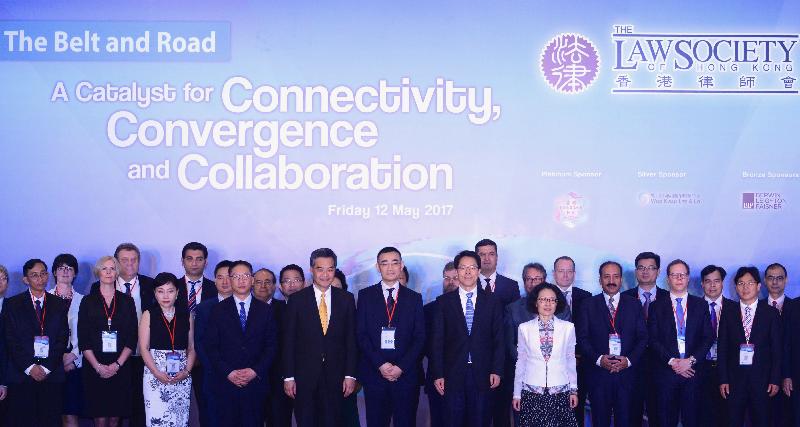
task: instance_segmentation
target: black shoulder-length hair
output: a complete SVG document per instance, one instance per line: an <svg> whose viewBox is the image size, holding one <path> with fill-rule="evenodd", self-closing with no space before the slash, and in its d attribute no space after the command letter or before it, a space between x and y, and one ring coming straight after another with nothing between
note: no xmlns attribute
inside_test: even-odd
<svg viewBox="0 0 800 427"><path fill-rule="evenodd" d="M549 289L555 293L557 300L555 314L561 313L566 307L566 300L563 293L556 285L547 282L543 282L536 286L534 288L527 298L527 308L531 313L538 314L538 311L536 305L538 297L540 292L546 289Z"/></svg>

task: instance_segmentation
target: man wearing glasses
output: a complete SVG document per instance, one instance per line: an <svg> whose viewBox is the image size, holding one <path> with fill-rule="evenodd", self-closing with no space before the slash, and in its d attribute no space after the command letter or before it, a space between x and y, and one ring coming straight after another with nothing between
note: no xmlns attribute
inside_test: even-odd
<svg viewBox="0 0 800 427"><path fill-rule="evenodd" d="M459 253L453 260L458 272L459 290L441 295L437 300L439 308L434 321L430 367L437 392L444 397L444 426L487 426L490 421L489 391L500 385L504 364L503 307L493 294L485 291L477 284L481 260L476 252L467 250Z"/></svg>
<svg viewBox="0 0 800 427"><path fill-rule="evenodd" d="M779 263L773 263L766 268L764 274L764 279L767 289L768 295L766 300L769 305L779 311L784 325L787 325L786 321L790 316L793 305L792 299L784 294L787 282L787 273L785 267ZM790 399L783 393L779 393L770 400L771 425L777 427L781 427L789 424L792 410L790 404Z"/></svg>
<svg viewBox="0 0 800 427"><path fill-rule="evenodd" d="M642 252L635 257L635 274L637 282L637 287L626 290L623 294L637 299L640 303L645 323L648 318L650 304L659 299L665 299L669 297L669 292L656 286L656 282L659 275L661 258L658 254L651 252ZM658 392L654 383L653 373L655 362L651 353L647 349L641 363L634 368L638 371L636 389L633 399L633 418L635 425L641 425L645 412L647 413L649 427L659 427L657 406Z"/></svg>
<svg viewBox="0 0 800 427"><path fill-rule="evenodd" d="M444 425L443 410L443 398L437 391L435 387L430 365L431 355L433 328L433 324L438 308L438 301L435 299L423 306L426 328L426 343L425 354L427 358L427 363L425 383L425 391L428 397L429 406L430 424L432 426ZM443 277L442 284L442 294L454 291L458 289L458 273L453 262L451 261L444 266L442 273Z"/></svg>
<svg viewBox="0 0 800 427"><path fill-rule="evenodd" d="M668 298L662 298L652 304L648 321L649 348L655 359L654 373L657 387L659 391L658 414L659 426L677 427L679 419L683 427L699 426L699 396L701 392L700 383L699 361L704 360L714 340L707 306L703 299L688 294L689 276L689 265L677 258L667 266L667 278L670 290Z"/></svg>
<svg viewBox="0 0 800 427"><path fill-rule="evenodd" d="M293 264L289 264L281 269L280 274L279 272L281 293L283 297L287 302L290 296L305 287L305 278L303 269L299 265Z"/></svg>

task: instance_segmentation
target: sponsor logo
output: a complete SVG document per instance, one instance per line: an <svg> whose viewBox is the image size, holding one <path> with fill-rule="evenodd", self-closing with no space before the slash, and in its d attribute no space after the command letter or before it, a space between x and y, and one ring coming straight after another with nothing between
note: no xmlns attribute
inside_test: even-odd
<svg viewBox="0 0 800 427"><path fill-rule="evenodd" d="M747 210L782 210L786 202L786 199L782 197L782 193L770 192L746 192L742 194L742 209Z"/></svg>
<svg viewBox="0 0 800 427"><path fill-rule="evenodd" d="M562 33L551 39L543 49L540 60L541 71L548 85L559 93L568 94L576 94L584 91L592 84L598 75L600 62L597 50L592 42L583 35L574 33Z"/></svg>
<svg viewBox="0 0 800 427"><path fill-rule="evenodd" d="M588 220L587 209L587 200L582 196L573 192L555 198L555 204L554 220L567 228L575 228Z"/></svg>

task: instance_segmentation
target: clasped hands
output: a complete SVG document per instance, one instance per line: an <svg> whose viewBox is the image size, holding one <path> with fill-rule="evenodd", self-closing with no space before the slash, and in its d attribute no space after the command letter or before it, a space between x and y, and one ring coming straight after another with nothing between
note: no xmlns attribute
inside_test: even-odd
<svg viewBox="0 0 800 427"><path fill-rule="evenodd" d="M249 368L244 368L231 371L228 375L227 378L229 381L238 387L244 387L248 385L257 375L253 369Z"/></svg>
<svg viewBox="0 0 800 427"><path fill-rule="evenodd" d="M670 365L674 372L679 375L685 378L691 378L695 375L695 371L693 367L692 359L680 359L676 358L671 361Z"/></svg>
<svg viewBox="0 0 800 427"><path fill-rule="evenodd" d="M606 355L601 356L600 365L602 368L606 369L612 373L617 373L628 367L629 365L628 359L626 357Z"/></svg>
<svg viewBox="0 0 800 427"><path fill-rule="evenodd" d="M386 362L378 368L379 371L383 377L385 379L391 382L397 381L403 372L399 366Z"/></svg>

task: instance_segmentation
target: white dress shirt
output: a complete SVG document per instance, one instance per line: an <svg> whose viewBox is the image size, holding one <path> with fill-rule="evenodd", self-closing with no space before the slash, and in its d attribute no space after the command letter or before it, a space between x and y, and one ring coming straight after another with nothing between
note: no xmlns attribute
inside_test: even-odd
<svg viewBox="0 0 800 427"><path fill-rule="evenodd" d="M644 295L644 292L650 292L650 303L654 302L656 299L657 292L658 290L657 286L653 286L650 290L646 291L640 286L637 286L638 296L639 299L641 304L644 305L646 301L646 299Z"/></svg>
<svg viewBox="0 0 800 427"><path fill-rule="evenodd" d="M618 310L619 301L622 294L618 292L613 296L614 300L611 304L614 309L614 311ZM608 305L611 298L607 293L603 292L602 294L604 299L606 310L608 310ZM596 361L596 366L601 366L602 354ZM625 356L618 356L625 358L628 364L629 369L632 365L631 361ZM609 311L609 315L611 314Z"/></svg>
<svg viewBox="0 0 800 427"><path fill-rule="evenodd" d="M197 281L195 285L195 302L199 305L202 300L202 291L204 279L202 275ZM189 282L190 280L188 276L185 276L185 280L187 295L186 293L187 304L189 300L189 295L191 291L191 285Z"/></svg>
<svg viewBox="0 0 800 427"><path fill-rule="evenodd" d="M462 312L466 315L467 292L460 285L458 290L462 308ZM473 311L477 306L477 295L478 291L477 286L470 291L472 294L471 300L473 305Z"/></svg>
<svg viewBox="0 0 800 427"><path fill-rule="evenodd" d="M745 309L746 307L750 307L751 311L751 316L753 320L751 324L751 329L754 324L756 310L758 303L758 299L756 299L752 304L748 305L740 301L740 308L741 318L743 326L744 326L745 313ZM747 335L747 331L745 331L746 336Z"/></svg>
<svg viewBox="0 0 800 427"><path fill-rule="evenodd" d="M327 310L327 317L328 323L330 326L330 321L332 312L331 295L331 287L330 285L324 293ZM319 289L318 285L314 284L313 287L316 303L318 308L320 305L321 299L323 292Z"/></svg>
<svg viewBox="0 0 800 427"><path fill-rule="evenodd" d="M494 289L496 285L497 272L495 271L489 276L488 277L483 275L484 274L479 274L479 284L481 288L487 290L494 293ZM487 278L491 279L489 284L490 288L486 289L487 286L486 281Z"/></svg>
<svg viewBox="0 0 800 427"><path fill-rule="evenodd" d="M45 305L45 297L44 293L41 297L35 297L29 290L29 294L31 295L32 300L32 304L35 312L36 303L34 302L39 301L41 308L44 309ZM32 364L24 371L26 375L30 375L30 372L35 365L36 364ZM51 371L44 366L40 365L46 374L50 374Z"/></svg>
<svg viewBox="0 0 800 427"><path fill-rule="evenodd" d="M239 317L239 312L241 307L240 303L243 302L244 304L244 309L247 317L249 313L250 306L253 298L251 294L247 294L249 295L244 299L240 299L237 295L232 295L234 299L237 318Z"/></svg>
<svg viewBox="0 0 800 427"><path fill-rule="evenodd" d="M388 302L388 298L389 294L388 289L394 289L392 296L395 301L397 301L397 296L399 292L399 281L394 283L395 284L386 284L385 282L381 281L382 288L384 300Z"/></svg>

